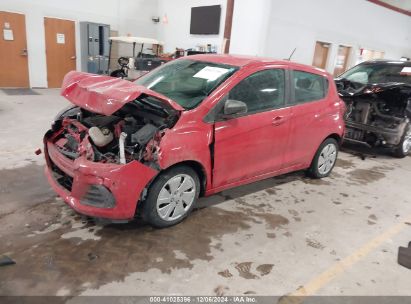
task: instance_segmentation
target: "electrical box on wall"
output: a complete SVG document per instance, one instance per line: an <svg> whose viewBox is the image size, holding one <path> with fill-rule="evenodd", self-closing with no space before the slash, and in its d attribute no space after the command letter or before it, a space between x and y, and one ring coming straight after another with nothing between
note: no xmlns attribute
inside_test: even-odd
<svg viewBox="0 0 411 304"><path fill-rule="evenodd" d="M106 24L95 23L91 22L80 22L80 31L81 63L81 70L85 72L93 73L98 74L104 74L108 73L109 49L109 44L108 40L110 33L110 26Z"/></svg>

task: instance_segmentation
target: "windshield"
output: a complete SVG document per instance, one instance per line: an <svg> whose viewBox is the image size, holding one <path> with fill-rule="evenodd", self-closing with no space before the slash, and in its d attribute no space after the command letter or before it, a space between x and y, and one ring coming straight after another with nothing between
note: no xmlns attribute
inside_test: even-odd
<svg viewBox="0 0 411 304"><path fill-rule="evenodd" d="M354 67L338 77L343 78L353 82L364 84L383 83L394 82L398 82L411 84L411 66L407 67L402 64L363 64Z"/></svg>
<svg viewBox="0 0 411 304"><path fill-rule="evenodd" d="M177 60L171 62L136 80L135 83L162 94L173 100L186 109L192 109L196 107L222 83L234 73L238 68L232 66L200 61L186 60Z"/></svg>

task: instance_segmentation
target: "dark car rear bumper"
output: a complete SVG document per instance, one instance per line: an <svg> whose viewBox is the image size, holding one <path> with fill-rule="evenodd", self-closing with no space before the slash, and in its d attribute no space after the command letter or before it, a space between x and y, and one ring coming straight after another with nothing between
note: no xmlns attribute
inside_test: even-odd
<svg viewBox="0 0 411 304"><path fill-rule="evenodd" d="M352 131L358 130L374 134L381 137L385 142L388 145L394 146L399 144L404 133L406 125L406 123L401 124L396 128L390 129L386 128L382 128L356 122L346 121L346 127L344 140L348 141L352 140L353 141L359 141L359 142L363 141L363 138L357 138Z"/></svg>

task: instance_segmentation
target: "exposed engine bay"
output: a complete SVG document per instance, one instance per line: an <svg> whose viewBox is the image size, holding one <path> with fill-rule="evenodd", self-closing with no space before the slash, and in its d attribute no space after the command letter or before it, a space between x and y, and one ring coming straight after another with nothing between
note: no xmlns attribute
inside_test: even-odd
<svg viewBox="0 0 411 304"><path fill-rule="evenodd" d="M126 104L119 110L109 116L93 113L79 107L73 107L58 115L53 125L53 142L61 153L72 160L84 155L89 161L108 163L125 164L134 160L144 163L152 167L156 167L159 143L166 130L174 126L178 119L178 112L166 106L154 97L143 95L133 101Z"/></svg>
<svg viewBox="0 0 411 304"><path fill-rule="evenodd" d="M336 81L340 96L345 101L347 108L345 116L346 126L345 140L364 143L370 146L387 146L392 147L399 145L409 125L411 116L411 85L400 83L395 83L364 85L343 79L344 80Z"/></svg>

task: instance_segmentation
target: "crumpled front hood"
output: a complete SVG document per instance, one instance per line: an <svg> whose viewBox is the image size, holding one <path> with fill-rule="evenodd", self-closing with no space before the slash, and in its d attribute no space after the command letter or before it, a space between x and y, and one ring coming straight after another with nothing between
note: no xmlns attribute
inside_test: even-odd
<svg viewBox="0 0 411 304"><path fill-rule="evenodd" d="M61 94L72 103L91 112L106 115L111 115L123 107L127 103L133 101L141 95L146 94L155 97L176 110L181 111L185 110L180 105L163 95L128 81L118 78L81 72L71 71L64 78L61 90Z"/></svg>

